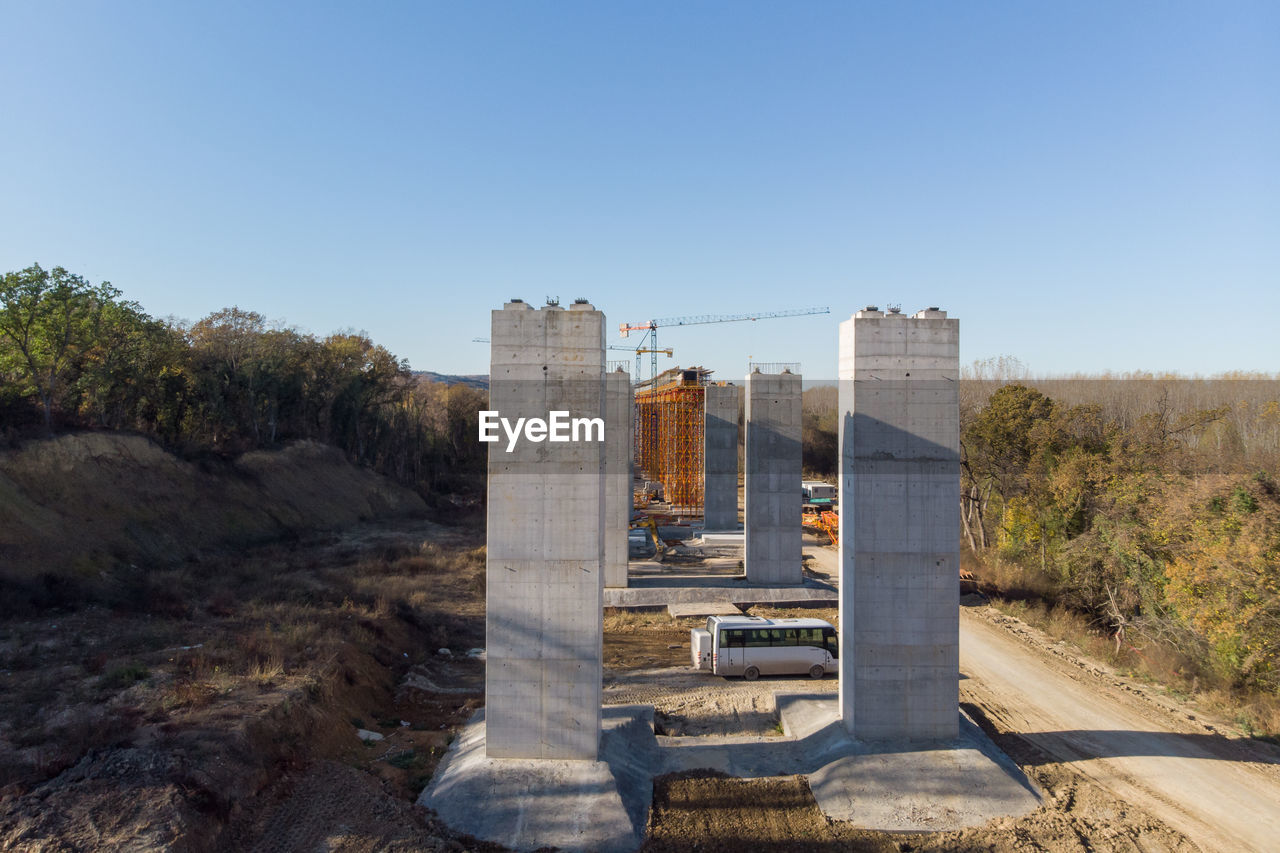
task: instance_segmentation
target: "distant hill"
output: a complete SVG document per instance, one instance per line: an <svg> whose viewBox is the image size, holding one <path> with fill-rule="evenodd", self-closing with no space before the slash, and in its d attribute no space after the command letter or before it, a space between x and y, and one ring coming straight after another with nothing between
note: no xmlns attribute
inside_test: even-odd
<svg viewBox="0 0 1280 853"><path fill-rule="evenodd" d="M413 371L414 375L430 381L448 384L461 384L481 390L487 390L489 386L489 375L456 375L440 374L429 371Z"/></svg>

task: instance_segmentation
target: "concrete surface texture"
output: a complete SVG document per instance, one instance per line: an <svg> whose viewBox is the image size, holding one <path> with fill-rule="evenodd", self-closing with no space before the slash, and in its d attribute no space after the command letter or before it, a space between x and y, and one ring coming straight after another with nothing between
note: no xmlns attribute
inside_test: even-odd
<svg viewBox="0 0 1280 853"><path fill-rule="evenodd" d="M798 584L802 582L800 505L801 501L801 375L792 373L768 374L753 372L746 380L745 479L745 536L744 559L747 582L755 584Z"/></svg>
<svg viewBox="0 0 1280 853"><path fill-rule="evenodd" d="M734 532L712 531L704 531L701 535L701 539L703 543L713 545L733 544L741 546L744 544L744 532L740 530Z"/></svg>
<svg viewBox="0 0 1280 853"><path fill-rule="evenodd" d="M492 758L595 760L599 749L602 667L602 608L605 510L605 441L554 442L524 440L507 450L506 442L489 444L487 530L487 659L485 692L488 726L486 749ZM519 417L548 418L550 411L568 411L571 417L601 418L604 406L604 315L588 304L534 309L521 301L492 312L490 408L513 422Z"/></svg>
<svg viewBox="0 0 1280 853"><path fill-rule="evenodd" d="M740 389L735 386L706 386L704 398L705 412L704 437L704 531L736 531L738 527L738 420Z"/></svg>
<svg viewBox="0 0 1280 853"><path fill-rule="evenodd" d="M785 736L655 737L652 706L615 706L604 709L600 762L501 760L485 757L484 711L478 711L451 748L418 802L435 810L448 826L523 852L553 846L569 851L632 851L642 845L651 802L653 777L707 768L742 778L806 774L818 804L827 816L869 829L897 831L938 831L974 826L999 817L1024 815L1040 805L1036 787L968 721L953 741L925 749L903 745L868 744L851 738L838 719L837 701L821 695L776 695Z"/></svg>
<svg viewBox="0 0 1280 853"><path fill-rule="evenodd" d="M653 730L653 708L648 706L616 706L604 709L599 761L495 759L486 755L485 709L480 709L466 725L438 767L431 783L420 796L419 803L434 810L449 827L521 852L551 847L574 852L630 853L643 842L652 795L653 768L658 765Z"/></svg>
<svg viewBox="0 0 1280 853"><path fill-rule="evenodd" d="M910 317L867 309L839 325L841 623L840 705L843 724L859 740L951 740L957 736L958 662L959 423L957 385L959 370L958 321L933 308Z"/></svg>
<svg viewBox="0 0 1280 853"><path fill-rule="evenodd" d="M675 603L668 603L667 608L669 615L673 618L694 617L718 615L731 615L738 616L742 615L742 610L734 604L721 601L696 601L698 602Z"/></svg>
<svg viewBox="0 0 1280 853"><path fill-rule="evenodd" d="M778 696L784 732L809 746L807 751L823 760L822 766L807 772L810 789L826 817L884 831L949 831L979 825L997 817L1025 815L1040 806L1041 791L986 736L974 722L952 708L957 720L957 736L930 749L907 741L871 742L850 739L838 716L838 701L826 697Z"/></svg>
<svg viewBox="0 0 1280 853"><path fill-rule="evenodd" d="M604 582L606 587L627 587L628 546L627 537L633 500L632 481L633 398L629 374L621 369L606 373L605 402L605 555Z"/></svg>
<svg viewBox="0 0 1280 853"><path fill-rule="evenodd" d="M626 589L605 589L603 605L609 607L650 609L711 601L731 603L739 607L761 604L777 607L836 606L839 598L834 585L808 578L802 585L789 584L773 587L747 584L741 576L727 577L722 575L690 576L660 576L633 577Z"/></svg>

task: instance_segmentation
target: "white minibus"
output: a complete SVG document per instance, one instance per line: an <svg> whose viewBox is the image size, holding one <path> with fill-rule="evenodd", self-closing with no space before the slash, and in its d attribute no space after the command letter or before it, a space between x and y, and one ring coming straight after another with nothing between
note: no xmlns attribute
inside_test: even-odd
<svg viewBox="0 0 1280 853"><path fill-rule="evenodd" d="M769 619L745 616L710 616L705 628L691 629L691 652L693 668L724 676L740 676L751 681L762 675L805 674L817 680L833 669L838 655L838 633L830 623L817 619Z"/></svg>

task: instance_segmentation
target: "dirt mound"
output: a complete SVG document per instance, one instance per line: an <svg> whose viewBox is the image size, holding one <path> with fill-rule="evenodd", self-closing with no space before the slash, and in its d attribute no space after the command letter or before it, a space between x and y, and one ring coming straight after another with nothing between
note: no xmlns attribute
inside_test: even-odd
<svg viewBox="0 0 1280 853"><path fill-rule="evenodd" d="M305 531L344 527L371 518L421 514L426 508L419 496L373 473L349 464L337 450L311 442L299 442L277 451L249 453L233 461L220 460L184 461L143 436L103 433L86 433L30 443L19 450L0 454L0 565L11 580L42 576L46 585L65 579L89 579L122 567L172 566L210 549L234 548L294 536Z"/></svg>

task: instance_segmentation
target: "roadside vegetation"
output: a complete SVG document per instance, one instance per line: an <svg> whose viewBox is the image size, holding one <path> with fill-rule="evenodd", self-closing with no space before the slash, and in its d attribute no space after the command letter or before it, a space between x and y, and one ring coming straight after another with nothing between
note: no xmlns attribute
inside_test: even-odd
<svg viewBox="0 0 1280 853"><path fill-rule="evenodd" d="M1280 736L1280 387L1275 376L1246 374L1194 379L1144 374L1035 380L1012 358L976 364L963 373L960 391L964 561L1000 606L1126 670L1155 679L1228 713L1246 734ZM805 392L806 467L817 473L836 472L834 388Z"/></svg>
<svg viewBox="0 0 1280 853"><path fill-rule="evenodd" d="M484 407L485 393L477 389L428 381L412 374L406 363L362 333L344 330L322 337L267 320L261 314L235 307L225 308L195 322L154 318L107 281L97 285L58 266L49 271L35 265L0 278L0 443L11 445L22 438L83 429L129 430L151 436L170 449L189 455L212 452L233 455L304 438L339 448L350 461L370 467L425 495L478 489L484 462L483 446L475 441L477 412Z"/></svg>

